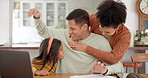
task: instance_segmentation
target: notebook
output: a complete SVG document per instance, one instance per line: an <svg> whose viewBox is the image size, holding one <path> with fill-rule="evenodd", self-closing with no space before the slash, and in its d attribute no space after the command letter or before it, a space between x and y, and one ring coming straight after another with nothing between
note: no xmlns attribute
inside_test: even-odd
<svg viewBox="0 0 148 78"><path fill-rule="evenodd" d="M26 51L20 51L4 50L0 50L0 78L33 78L33 75L31 65L30 57L28 52Z"/></svg>

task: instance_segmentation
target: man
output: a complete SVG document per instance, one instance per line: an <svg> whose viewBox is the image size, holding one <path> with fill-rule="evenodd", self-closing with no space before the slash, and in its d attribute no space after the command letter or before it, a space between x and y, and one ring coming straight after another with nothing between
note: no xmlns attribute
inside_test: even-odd
<svg viewBox="0 0 148 78"><path fill-rule="evenodd" d="M71 39L69 38L70 36L73 41L78 41L78 43L81 43L86 44L100 50L111 52L111 48L108 42L103 36L94 34L89 31L89 14L84 10L80 9L76 9L71 12L70 13L66 18L68 21L68 31L64 29L55 29L47 28L43 22L39 19L40 17L39 11L36 9L31 9L28 14L30 16L34 15L36 25L36 29L38 30L39 35L45 38L49 37L53 37L58 39L62 41L64 46L65 54L64 52L65 56L64 59L60 60L58 63L58 65L56 73L92 73L91 70L93 67L93 63L98 62L96 61L100 61L99 60L92 56L86 53L78 51L73 51L75 50L71 49L68 43L68 41ZM103 73L109 74L118 72L122 72L122 64L119 62L113 65L109 65L109 64L102 62L106 65L105 67L102 63L100 66L100 70L101 69L98 73L100 73L105 74Z"/></svg>

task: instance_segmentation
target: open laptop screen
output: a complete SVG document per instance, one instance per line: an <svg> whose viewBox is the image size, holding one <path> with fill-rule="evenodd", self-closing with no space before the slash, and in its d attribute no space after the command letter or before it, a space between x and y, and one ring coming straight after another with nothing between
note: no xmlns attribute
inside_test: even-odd
<svg viewBox="0 0 148 78"><path fill-rule="evenodd" d="M33 75L31 65L30 57L28 52L24 51L20 51L4 50L0 50L0 78L33 78Z"/></svg>

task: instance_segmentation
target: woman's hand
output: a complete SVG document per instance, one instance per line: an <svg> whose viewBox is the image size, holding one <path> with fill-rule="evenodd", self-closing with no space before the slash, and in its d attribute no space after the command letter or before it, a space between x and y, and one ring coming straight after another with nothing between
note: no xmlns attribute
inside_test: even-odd
<svg viewBox="0 0 148 78"><path fill-rule="evenodd" d="M69 43L69 45L73 50L85 52L87 47L87 45L80 43L76 42L78 41L73 41L71 40L67 43Z"/></svg>
<svg viewBox="0 0 148 78"><path fill-rule="evenodd" d="M100 62L95 62L94 65L93 69L92 67L92 72L103 74L106 73L107 69L108 70L106 66L104 66L104 64Z"/></svg>
<svg viewBox="0 0 148 78"><path fill-rule="evenodd" d="M39 19L41 16L39 10L35 8L33 8L28 11L28 15L29 17L33 16L35 19Z"/></svg>
<svg viewBox="0 0 148 78"><path fill-rule="evenodd" d="M34 73L35 76L48 76L49 74L50 73L46 70L36 70Z"/></svg>

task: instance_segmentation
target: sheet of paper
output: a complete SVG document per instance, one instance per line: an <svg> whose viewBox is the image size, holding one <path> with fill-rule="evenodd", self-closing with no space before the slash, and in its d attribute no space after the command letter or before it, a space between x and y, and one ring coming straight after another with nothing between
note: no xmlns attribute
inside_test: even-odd
<svg viewBox="0 0 148 78"><path fill-rule="evenodd" d="M106 76L99 74L91 74L89 75L78 75L70 76L70 78L117 78L115 77L110 76Z"/></svg>

